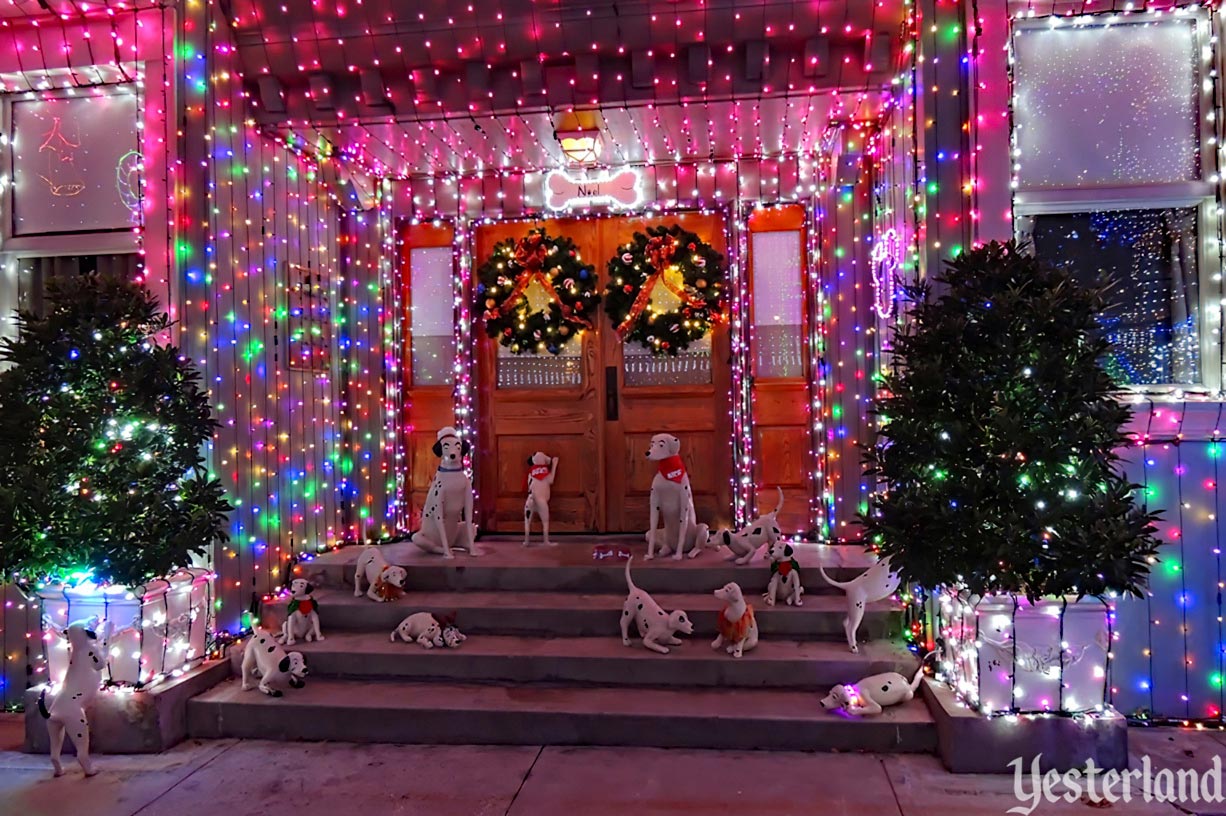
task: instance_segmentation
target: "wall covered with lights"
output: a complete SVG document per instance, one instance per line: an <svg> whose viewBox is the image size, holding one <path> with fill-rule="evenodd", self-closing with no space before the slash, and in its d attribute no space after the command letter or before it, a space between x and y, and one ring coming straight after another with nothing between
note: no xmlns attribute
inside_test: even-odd
<svg viewBox="0 0 1226 816"><path fill-rule="evenodd" d="M251 109L229 27L212 3L195 18L202 28L200 68L188 60L187 70L207 73L188 76L187 120L199 126L207 173L206 189L187 193L204 198L206 219L203 234L186 230L181 249L183 344L204 371L220 428L215 439L211 461L236 507L231 516L231 540L216 558L218 628L230 632L244 626L259 597L284 583L288 565L302 553L311 553L341 536L339 483L343 449L342 378L350 342L340 243L340 210L323 168L260 131L249 117ZM195 147L190 129L186 153Z"/></svg>
<svg viewBox="0 0 1226 816"><path fill-rule="evenodd" d="M1226 543L1226 490L1220 484L1226 476L1226 405L1220 403L1183 406L1141 403L1133 427L1137 444L1125 451L1127 472L1133 481L1141 485L1147 506L1162 511L1158 527L1162 546L1145 598L1119 600L1110 676L1113 703L1122 713L1132 716L1173 719L1221 719L1226 700L1222 677L1226 667L1226 631L1223 627L1223 595L1226 585L1221 549Z"/></svg>

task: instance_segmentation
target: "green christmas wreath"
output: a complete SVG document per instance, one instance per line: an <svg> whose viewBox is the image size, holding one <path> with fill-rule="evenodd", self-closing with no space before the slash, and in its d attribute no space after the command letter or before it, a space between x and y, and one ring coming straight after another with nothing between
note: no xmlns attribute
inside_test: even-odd
<svg viewBox="0 0 1226 816"><path fill-rule="evenodd" d="M622 246L618 255L608 260L605 308L623 342L637 341L657 355L675 355L710 332L712 325L724 319L723 303L726 278L725 258L697 235L676 224L670 226L648 227L646 234L636 233L632 242ZM652 302L652 293L660 286L675 296L679 305L671 311L658 310Z"/></svg>
<svg viewBox="0 0 1226 816"><path fill-rule="evenodd" d="M536 228L520 239L509 239L496 245L491 256L478 269L476 291L487 334L516 354L560 353L568 340L583 330L592 328L592 317L600 300L594 267L583 264L574 242L566 236L549 236L543 228ZM549 299L543 305L530 302L528 290L534 282Z"/></svg>

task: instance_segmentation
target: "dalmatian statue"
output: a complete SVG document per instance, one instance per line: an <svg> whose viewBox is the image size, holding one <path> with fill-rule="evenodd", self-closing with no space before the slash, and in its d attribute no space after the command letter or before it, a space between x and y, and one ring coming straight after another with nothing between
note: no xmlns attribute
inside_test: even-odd
<svg viewBox="0 0 1226 816"><path fill-rule="evenodd" d="M287 616L282 628L282 643L292 647L300 636L309 642L312 640L321 641L325 639L321 633L317 602L313 598L314 587L306 579L298 578L292 580L290 585L291 599L288 605Z"/></svg>
<svg viewBox="0 0 1226 816"><path fill-rule="evenodd" d="M725 602L725 607L718 613L717 626L717 636L711 644L712 649L725 648L726 652L736 658L741 658L744 652L755 648L759 640L759 631L753 608L746 603L742 589L737 583L731 582L712 593L719 599Z"/></svg>
<svg viewBox="0 0 1226 816"><path fill-rule="evenodd" d="M669 434L655 434L645 457L656 464L657 470L650 487L650 519L647 533L648 549L646 560L654 559L658 544L663 556L671 551L675 560L682 559L687 542L695 542L690 555L697 555L702 542L693 529L697 524L690 481L680 454L680 439ZM662 519L664 527L662 534L656 527Z"/></svg>
<svg viewBox="0 0 1226 816"><path fill-rule="evenodd" d="M472 451L468 440L461 440L456 430L449 426L438 430L432 451L441 460L426 497L420 529L412 534L411 541L426 553L439 554L448 559L454 558L453 549L465 550L470 556L481 556L475 545L476 526L473 522L473 488L471 479L465 471L463 459Z"/></svg>
<svg viewBox="0 0 1226 816"><path fill-rule="evenodd" d="M694 627L684 611L678 610L667 614L652 597L633 583L631 576L632 555L626 562L625 571L628 593L624 602L620 624L623 644L628 647L632 644L629 632L630 623L634 623L645 647L662 654L669 654L669 646L681 645L682 641L676 637L677 633L692 634Z"/></svg>
<svg viewBox="0 0 1226 816"><path fill-rule="evenodd" d="M778 503L772 511L763 514L737 531L721 530L711 537L711 546L717 548L722 544L732 553L734 562L738 565L747 565L764 545L768 546L781 537L777 516L784 506L784 494L782 488L778 488Z"/></svg>
<svg viewBox="0 0 1226 816"><path fill-rule="evenodd" d="M847 582L838 582L830 579L819 561L819 570L823 578L831 585L841 589L846 593L847 615L844 621L845 635L851 652L858 653L857 632L866 610L867 604L889 598L897 589L901 580L898 573L890 570L890 558L886 557L872 566L855 578Z"/></svg>
<svg viewBox="0 0 1226 816"><path fill-rule="evenodd" d="M242 690L247 691L257 687L264 694L274 697L282 697L284 692L273 686L285 683L298 690L305 686L305 678L309 673L301 652L286 652L271 634L257 627L243 649L242 670Z"/></svg>
<svg viewBox="0 0 1226 816"><path fill-rule="evenodd" d="M767 606L774 606L778 600L783 600L789 605L803 606L802 596L805 590L801 584L799 563L794 556L794 549L790 543L782 539L774 539L768 546L768 553L771 575L767 589L763 596Z"/></svg>
<svg viewBox="0 0 1226 816"><path fill-rule="evenodd" d="M835 710L841 708L849 714L857 716L880 714L885 708L913 700L923 675L924 663L935 651L925 655L911 680L896 672L887 672L867 677L856 683L836 685L820 702L825 710Z"/></svg>
<svg viewBox="0 0 1226 816"><path fill-rule="evenodd" d="M366 545L359 554L355 564L354 587L354 597L361 597L363 580L368 584L366 596L379 603L394 600L402 596L407 578L407 572L404 567L390 565L379 547L374 545Z"/></svg>
<svg viewBox="0 0 1226 816"><path fill-rule="evenodd" d="M394 643L399 636L406 643L415 642L425 648L429 649L443 645L442 628L436 618L428 612L419 612L407 616L392 632L389 639Z"/></svg>
<svg viewBox="0 0 1226 816"><path fill-rule="evenodd" d="M90 755L90 743L89 712L95 702L101 683L101 674L105 664L105 644L99 641L96 632L85 623L74 623L62 631L68 642L69 652L69 663L64 679L50 704L47 703L47 689L42 690L38 702L39 713L47 722L50 739L50 756L55 776L63 776L64 770L61 761L61 752L66 733L71 740L84 775L88 777L96 774Z"/></svg>
<svg viewBox="0 0 1226 816"><path fill-rule="evenodd" d="M551 496L551 489L555 479L559 459L555 457L551 458L543 452L536 452L528 461L528 472L526 476L527 495L524 511L524 535L523 546L527 547L530 543L531 522L534 514L540 517L543 534L543 543L547 546L554 546L549 537L549 524L550 520L549 503Z"/></svg>

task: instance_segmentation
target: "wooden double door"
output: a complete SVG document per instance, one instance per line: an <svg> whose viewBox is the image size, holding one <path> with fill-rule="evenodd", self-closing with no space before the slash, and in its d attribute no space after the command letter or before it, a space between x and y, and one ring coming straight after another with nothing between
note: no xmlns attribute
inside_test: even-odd
<svg viewBox="0 0 1226 816"><path fill-rule="evenodd" d="M477 329L477 384L480 508L483 529L522 533L527 458L538 450L560 459L550 504L552 532L642 532L648 525L650 486L656 471L645 455L652 435L667 432L679 437L699 520L713 526L731 523L731 471L729 334L726 322L716 326L707 344L676 357L652 357L643 349L623 345L602 305L593 329L572 340L562 355L512 355ZM679 223L727 256L723 218L717 214L673 213L660 217L629 216L582 220L560 218L482 225L474 235L474 267L490 254L498 242L523 236L530 228L543 227L551 234L573 238L584 263L593 265L603 292L608 260L621 252L619 248L648 226Z"/></svg>

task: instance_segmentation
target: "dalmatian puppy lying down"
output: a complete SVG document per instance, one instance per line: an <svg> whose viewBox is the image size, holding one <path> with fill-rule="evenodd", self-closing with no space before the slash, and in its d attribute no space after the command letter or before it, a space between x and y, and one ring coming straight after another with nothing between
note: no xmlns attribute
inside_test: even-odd
<svg viewBox="0 0 1226 816"><path fill-rule="evenodd" d="M912 700L921 682L925 661L937 652L933 651L924 656L910 682L898 672L888 672L867 677L856 683L836 685L820 702L825 710L835 710L841 708L849 714L858 716L879 714L887 707L896 705Z"/></svg>
<svg viewBox="0 0 1226 816"><path fill-rule="evenodd" d="M784 498L782 488L778 488L778 502L774 510L761 515L737 531L721 530L711 538L711 546L718 548L721 544L729 549L737 565L744 565L749 563L764 545L768 546L781 537L777 517L783 508Z"/></svg>
<svg viewBox="0 0 1226 816"><path fill-rule="evenodd" d="M296 690L305 686L305 678L309 673L301 652L286 652L271 634L259 628L255 628L243 651L242 670L242 690L246 691L255 688L272 697L282 697L284 692L274 686L286 683ZM254 682L259 677L258 687Z"/></svg>
<svg viewBox="0 0 1226 816"><path fill-rule="evenodd" d="M675 633L692 634L694 626L682 609L667 614L647 592L637 587L632 581L630 569L633 556L626 561L625 572L628 594L624 602L620 624L623 643L626 647L632 645L629 631L630 623L634 623L645 647L662 654L669 654L669 646L679 646L682 642Z"/></svg>
<svg viewBox="0 0 1226 816"><path fill-rule="evenodd" d="M415 642L425 648L429 649L444 645L441 626L436 618L428 612L419 612L410 615L403 620L390 635L390 641L395 642L398 636L406 643Z"/></svg>

